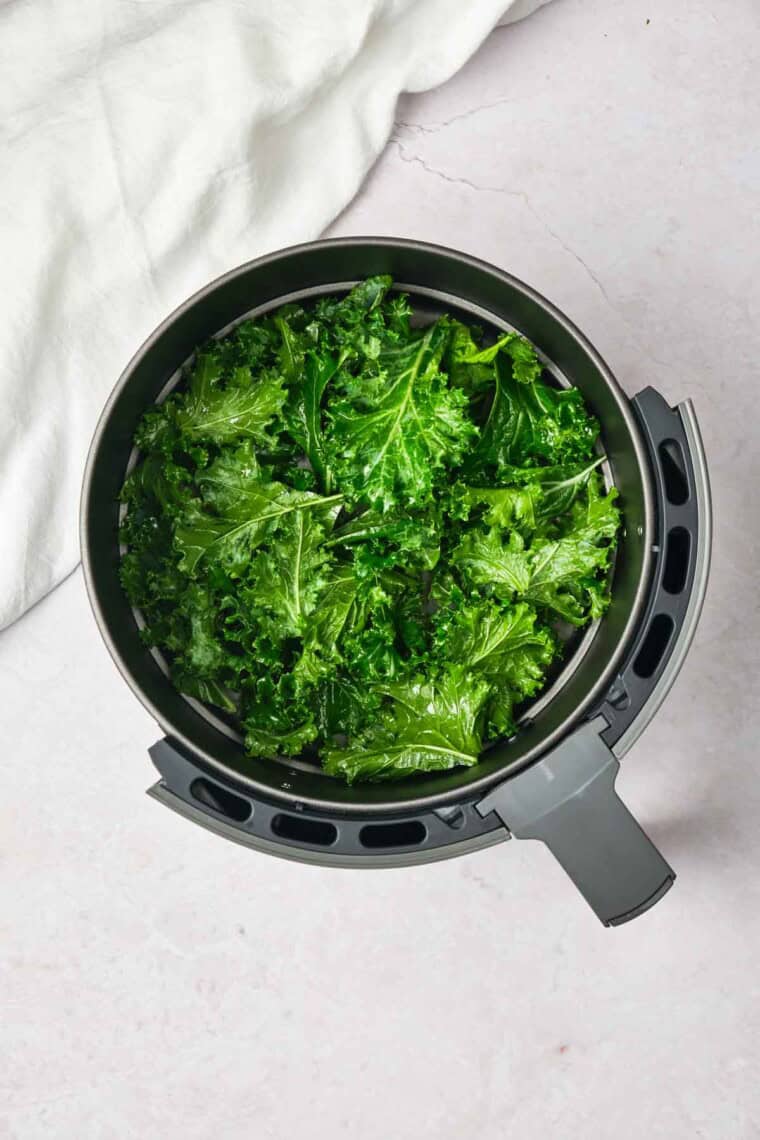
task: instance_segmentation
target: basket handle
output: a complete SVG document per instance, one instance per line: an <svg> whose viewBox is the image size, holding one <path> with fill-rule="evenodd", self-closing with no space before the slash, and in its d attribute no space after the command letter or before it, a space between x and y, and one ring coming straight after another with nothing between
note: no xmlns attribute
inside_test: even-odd
<svg viewBox="0 0 760 1140"><path fill-rule="evenodd" d="M579 728L547 756L499 786L476 805L483 816L495 811L515 838L541 840L550 849L605 926L619 925L643 913L663 896L675 880L675 874L615 792L615 782L620 764L599 733L608 726L601 716Z"/></svg>

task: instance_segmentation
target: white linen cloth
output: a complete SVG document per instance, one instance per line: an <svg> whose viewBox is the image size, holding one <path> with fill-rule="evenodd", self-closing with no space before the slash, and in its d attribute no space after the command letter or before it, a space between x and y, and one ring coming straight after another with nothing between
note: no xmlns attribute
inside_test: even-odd
<svg viewBox="0 0 760 1140"><path fill-rule="evenodd" d="M519 19L547 0L288 0L4 0L0 5L0 598L0 628L8 624L67 575L78 562L77 512L83 465L98 415L124 364L157 323L188 295L222 272L264 252L316 237L350 200L388 138L398 94L439 85L460 67L502 16Z"/></svg>

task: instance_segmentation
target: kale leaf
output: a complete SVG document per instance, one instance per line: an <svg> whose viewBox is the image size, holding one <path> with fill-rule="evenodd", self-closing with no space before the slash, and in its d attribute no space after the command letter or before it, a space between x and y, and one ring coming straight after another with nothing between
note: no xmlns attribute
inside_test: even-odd
<svg viewBox="0 0 760 1140"><path fill-rule="evenodd" d="M457 465L478 430L466 415L466 399L461 392L448 386L439 365L450 333L443 320L407 342L381 351L377 358L377 372L355 393L331 406L331 440L338 483L346 488L354 502L366 501L386 511L400 501L407 507L424 506L431 501L434 482L444 467Z"/></svg>
<svg viewBox="0 0 760 1140"><path fill-rule="evenodd" d="M435 771L476 764L481 749L484 710L491 690L488 683L456 667L451 667L434 680L418 677L379 687L377 691L387 700L371 728L355 736L346 749L327 749L324 762L325 770L332 775L342 775L350 784L359 779L370 780L397 779L415 771Z"/></svg>

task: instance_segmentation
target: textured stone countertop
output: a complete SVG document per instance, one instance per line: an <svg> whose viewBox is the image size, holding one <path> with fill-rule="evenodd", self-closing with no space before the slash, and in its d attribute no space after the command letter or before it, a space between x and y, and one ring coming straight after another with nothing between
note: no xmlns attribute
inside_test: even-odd
<svg viewBox="0 0 760 1140"><path fill-rule="evenodd" d="M603 930L542 845L515 842L435 866L367 874L309 868L257 855L196 828L143 795L154 776L145 751L157 729L114 670L89 614L80 571L0 638L0 730L5 778L1 800L0 965L2 972L0 1137L18 1140L190 1140L299 1137L460 1138L746 1140L760 1136L760 972L760 801L755 721L760 713L758 566L760 443L757 397L760 350L760 12L754 0L719 5L701 0L557 0L522 25L498 30L457 77L436 92L403 99L392 139L360 195L329 232L412 236L459 247L508 269L554 300L590 336L630 394L651 383L673 402L694 397L711 463L716 523L712 587L693 649L665 706L624 763L619 789L680 875L671 894L643 918L617 930Z"/></svg>

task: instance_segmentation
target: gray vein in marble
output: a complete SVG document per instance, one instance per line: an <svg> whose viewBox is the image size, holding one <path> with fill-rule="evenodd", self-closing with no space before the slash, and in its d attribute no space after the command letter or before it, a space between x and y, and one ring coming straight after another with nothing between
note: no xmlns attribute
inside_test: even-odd
<svg viewBox="0 0 760 1140"><path fill-rule="evenodd" d="M672 365L656 356L640 341L636 327L614 303L600 278L583 257L565 241L537 210L527 192L504 187L479 184L463 176L450 174L430 164L418 154L410 152L401 139L394 135L389 141L396 148L399 158L405 163L419 165L426 173L450 183L462 185L477 193L494 193L519 200L554 241L578 263L595 286L610 309L625 325L642 354L660 367L670 369ZM431 128L430 133L436 133L443 127L498 103L488 104L446 121L435 128ZM400 125L407 126L411 125L398 119ZM427 130L422 124L415 124L422 130Z"/></svg>

